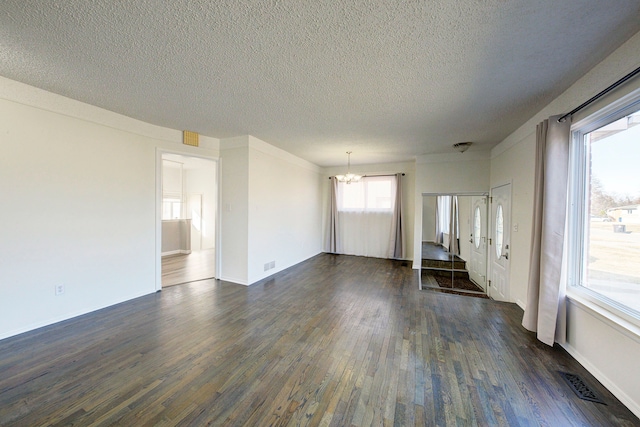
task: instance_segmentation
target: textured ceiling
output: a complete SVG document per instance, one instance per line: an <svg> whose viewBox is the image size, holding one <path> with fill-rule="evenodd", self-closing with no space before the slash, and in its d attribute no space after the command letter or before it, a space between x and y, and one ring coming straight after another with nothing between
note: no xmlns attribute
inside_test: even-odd
<svg viewBox="0 0 640 427"><path fill-rule="evenodd" d="M547 0L402 0L170 0L2 0L0 7L0 75L135 118L175 129L187 129L218 138L250 134L321 166L345 164L347 150L351 150L353 164L401 161L423 154L451 152L454 142L473 140L472 150L488 149L508 135L640 29L640 1L566 0L558 3Z"/></svg>

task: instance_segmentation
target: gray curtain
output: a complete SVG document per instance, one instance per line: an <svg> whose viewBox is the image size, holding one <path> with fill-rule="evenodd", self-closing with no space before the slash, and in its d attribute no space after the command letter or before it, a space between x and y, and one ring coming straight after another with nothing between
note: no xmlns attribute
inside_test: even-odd
<svg viewBox="0 0 640 427"><path fill-rule="evenodd" d="M402 174L399 173L395 175L396 177L396 190L392 224L392 231L390 249L390 258L404 258L403 220L402 201Z"/></svg>
<svg viewBox="0 0 640 427"><path fill-rule="evenodd" d="M450 209L449 228L449 243L448 250L450 254L458 255L460 254L459 239L459 232L458 209L458 196L451 196L450 201L451 205Z"/></svg>
<svg viewBox="0 0 640 427"><path fill-rule="evenodd" d="M539 340L551 346L556 342L563 342L566 336L565 287L561 280L567 203L570 130L570 120L560 123L556 120L561 116L553 116L538 125L536 131L537 148L535 172L534 209L527 302L522 324L526 329L536 332Z"/></svg>
<svg viewBox="0 0 640 427"><path fill-rule="evenodd" d="M328 242L327 246L330 253L338 253L338 219L337 196L337 189L338 181L335 177L331 177L331 192L330 197L328 235Z"/></svg>

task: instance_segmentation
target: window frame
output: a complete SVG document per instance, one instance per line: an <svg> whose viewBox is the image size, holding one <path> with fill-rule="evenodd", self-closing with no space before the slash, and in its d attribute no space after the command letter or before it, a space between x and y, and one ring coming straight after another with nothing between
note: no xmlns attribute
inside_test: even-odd
<svg viewBox="0 0 640 427"><path fill-rule="evenodd" d="M600 293L582 285L586 267L583 263L585 252L587 248L587 237L586 228L589 222L590 214L585 207L585 202L587 198L588 180L587 172L588 150L584 143L584 136L597 129L640 110L640 89L637 89L573 124L571 128L569 182L567 213L567 243L568 247L567 266L567 293L569 298L575 296L579 299L583 299L593 304L607 314L612 315L640 328L640 310L636 310L611 299Z"/></svg>

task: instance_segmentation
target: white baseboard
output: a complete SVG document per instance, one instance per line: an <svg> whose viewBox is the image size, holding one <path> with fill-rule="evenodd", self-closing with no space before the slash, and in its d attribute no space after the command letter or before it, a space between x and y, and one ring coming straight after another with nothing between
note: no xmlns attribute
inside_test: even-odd
<svg viewBox="0 0 640 427"><path fill-rule="evenodd" d="M621 389L586 358L579 353L576 349L567 343L566 343L561 346L577 361L588 371L633 413L640 418L640 402L635 401Z"/></svg>
<svg viewBox="0 0 640 427"><path fill-rule="evenodd" d="M189 254L193 251L189 250L174 250L172 251L162 252L161 255L162 257L167 256L179 254Z"/></svg>
<svg viewBox="0 0 640 427"><path fill-rule="evenodd" d="M143 296L155 293L155 289L150 292L146 291L139 293L132 294L122 298L102 304L93 305L73 312L30 324L4 333L0 333L0 340L32 331L80 316L104 309L114 305L120 304Z"/></svg>
<svg viewBox="0 0 640 427"><path fill-rule="evenodd" d="M229 282L245 286L249 286L249 283L245 280L243 280L227 276L223 275L219 278L219 279L223 281Z"/></svg>

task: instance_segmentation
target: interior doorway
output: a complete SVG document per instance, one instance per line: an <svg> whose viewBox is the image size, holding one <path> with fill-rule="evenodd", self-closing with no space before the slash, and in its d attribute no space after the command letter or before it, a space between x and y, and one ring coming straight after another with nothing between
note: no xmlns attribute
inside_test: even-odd
<svg viewBox="0 0 640 427"><path fill-rule="evenodd" d="M161 153L159 187L160 205L160 287L167 287L207 279L211 279L217 276L216 228L218 213L218 164L216 160L173 153Z"/></svg>

